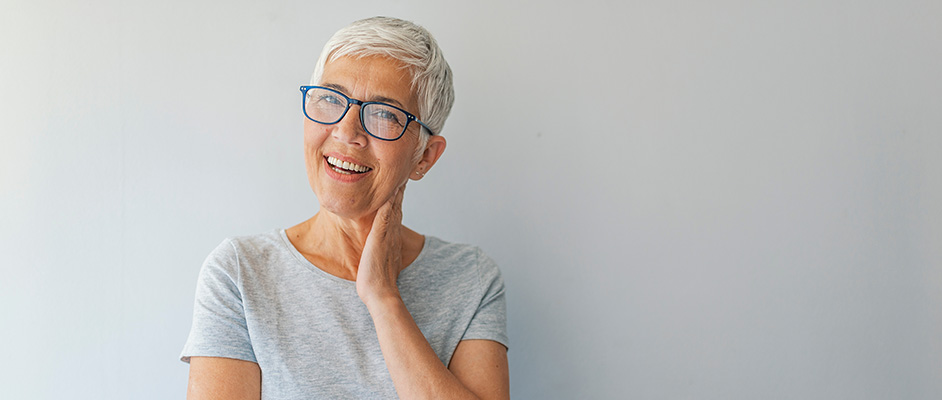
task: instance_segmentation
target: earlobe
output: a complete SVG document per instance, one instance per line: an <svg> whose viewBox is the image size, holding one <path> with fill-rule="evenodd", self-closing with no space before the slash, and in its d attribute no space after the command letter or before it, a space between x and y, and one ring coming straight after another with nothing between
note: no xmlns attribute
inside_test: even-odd
<svg viewBox="0 0 942 400"><path fill-rule="evenodd" d="M421 172L421 168L420 170L415 171L414 170L412 174L410 174L409 179L416 181L421 180L425 175L425 173Z"/></svg>

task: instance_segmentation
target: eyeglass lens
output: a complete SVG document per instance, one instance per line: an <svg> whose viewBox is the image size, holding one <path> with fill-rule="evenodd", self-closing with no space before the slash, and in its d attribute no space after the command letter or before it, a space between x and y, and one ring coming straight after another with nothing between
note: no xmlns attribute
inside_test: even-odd
<svg viewBox="0 0 942 400"><path fill-rule="evenodd" d="M361 120L366 130L372 135L384 139L396 139L403 133L407 120L406 114L396 108L380 103L365 103L360 110ZM307 96L305 104L305 111L310 118L317 122L325 124L333 124L339 122L350 105L347 98L334 91L320 88L312 88L307 91Z"/></svg>

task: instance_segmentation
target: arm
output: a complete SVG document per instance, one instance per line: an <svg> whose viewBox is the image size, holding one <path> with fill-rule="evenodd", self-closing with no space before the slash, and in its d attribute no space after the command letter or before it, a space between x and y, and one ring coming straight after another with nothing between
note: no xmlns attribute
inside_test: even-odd
<svg viewBox="0 0 942 400"><path fill-rule="evenodd" d="M509 399L509 368L507 356L507 348L497 342L489 340L462 340L458 345L450 361L449 370L470 390L483 399Z"/></svg>
<svg viewBox="0 0 942 400"><path fill-rule="evenodd" d="M226 238L206 259L200 271L194 304L193 325L180 359L190 364L187 397L191 399L259 399L261 395L261 372L257 363L244 360L255 360L247 325L239 280L239 265L237 251L232 241Z"/></svg>
<svg viewBox="0 0 942 400"><path fill-rule="evenodd" d="M382 351L393 382L400 397L404 399L426 398L471 399L509 399L509 383L506 350L501 344L488 340L466 340L460 342L452 358L449 368L445 367L428 343L399 297L373 301L368 307L373 318Z"/></svg>
<svg viewBox="0 0 942 400"><path fill-rule="evenodd" d="M191 357L189 379L187 391L187 399L192 400L230 399L235 400L256 400L261 398L261 372L257 363L247 361L217 357Z"/></svg>
<svg viewBox="0 0 942 400"><path fill-rule="evenodd" d="M358 293L372 316L381 350L398 395L404 399L430 398L467 399L509 399L509 383L506 350L501 344L487 340L467 340L460 342L452 358L450 366L446 368L431 347L405 306L399 294L396 279L401 268L401 206L404 186L378 212L365 245L357 275L357 287Z"/></svg>

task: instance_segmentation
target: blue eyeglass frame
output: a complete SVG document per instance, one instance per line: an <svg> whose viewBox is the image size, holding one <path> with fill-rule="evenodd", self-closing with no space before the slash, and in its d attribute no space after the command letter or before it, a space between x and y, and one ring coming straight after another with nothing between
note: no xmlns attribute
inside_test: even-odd
<svg viewBox="0 0 942 400"><path fill-rule="evenodd" d="M360 106L359 118L364 131L374 138L385 141L394 141L400 139L406 131L411 121L415 121L428 131L432 135L436 135L429 127L412 114L401 108L387 103L370 101L368 102L352 98L335 89L321 86L301 86L300 89L302 96L302 111L305 117L314 122L325 125L332 125L341 121L349 110L352 104ZM407 119L402 131L396 138L389 139L376 136L369 131L365 124L363 113L364 107L370 104L379 104L396 109L404 113ZM337 94L347 100L347 104L345 110L337 120L331 123L327 123L315 120L308 115L306 109L307 92L312 89L323 89Z"/></svg>

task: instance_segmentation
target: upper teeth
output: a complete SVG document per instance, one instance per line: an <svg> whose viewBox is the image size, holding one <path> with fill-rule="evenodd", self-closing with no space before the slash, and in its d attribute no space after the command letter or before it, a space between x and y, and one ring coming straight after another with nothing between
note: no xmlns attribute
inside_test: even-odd
<svg viewBox="0 0 942 400"><path fill-rule="evenodd" d="M327 159L328 163L338 168L359 172L366 172L370 168L345 161L342 161L334 157L329 156Z"/></svg>

